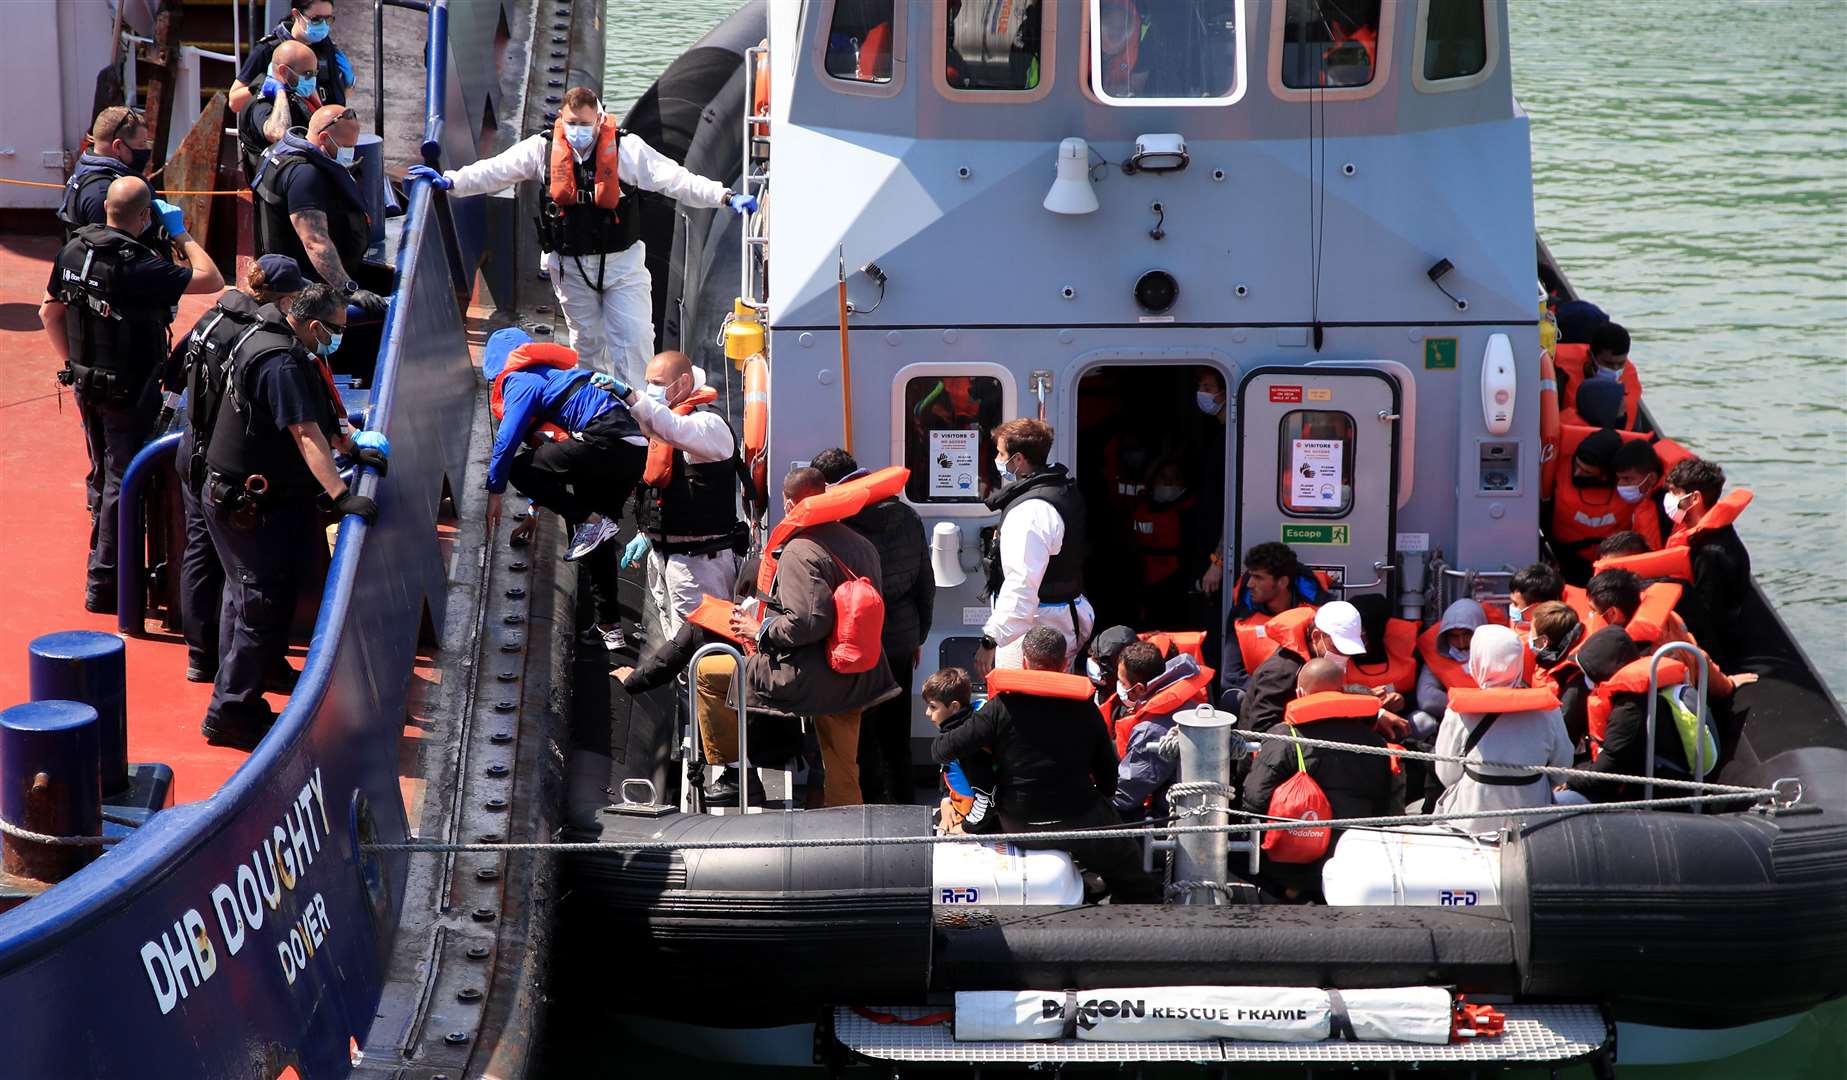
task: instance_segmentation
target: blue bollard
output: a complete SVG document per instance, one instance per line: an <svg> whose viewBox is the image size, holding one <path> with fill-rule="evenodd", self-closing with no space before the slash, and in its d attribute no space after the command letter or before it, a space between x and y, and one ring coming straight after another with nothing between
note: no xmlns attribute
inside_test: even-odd
<svg viewBox="0 0 1847 1080"><path fill-rule="evenodd" d="M94 708L99 718L100 772L103 792L114 795L128 789L125 666L125 644L121 636L93 631L68 631L41 635L29 644L29 690L32 701L59 700L81 702Z"/></svg>
<svg viewBox="0 0 1847 1080"><path fill-rule="evenodd" d="M99 759L97 710L81 702L49 700L19 704L0 712L0 819L29 830L56 836L101 836L102 806ZM49 845L5 836L0 866L6 873L48 882L59 882L95 859L102 849L96 846Z"/></svg>

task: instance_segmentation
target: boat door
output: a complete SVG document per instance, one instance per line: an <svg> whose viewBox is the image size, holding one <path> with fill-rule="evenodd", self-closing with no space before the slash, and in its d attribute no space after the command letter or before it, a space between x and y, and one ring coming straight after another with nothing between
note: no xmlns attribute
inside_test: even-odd
<svg viewBox="0 0 1847 1080"><path fill-rule="evenodd" d="M1340 596L1382 591L1388 595L1396 503L1400 391L1396 380L1384 372L1359 368L1292 367L1254 369L1240 384L1237 398L1239 443L1236 532L1239 553L1265 541L1281 541L1292 547L1303 564L1327 572Z"/></svg>

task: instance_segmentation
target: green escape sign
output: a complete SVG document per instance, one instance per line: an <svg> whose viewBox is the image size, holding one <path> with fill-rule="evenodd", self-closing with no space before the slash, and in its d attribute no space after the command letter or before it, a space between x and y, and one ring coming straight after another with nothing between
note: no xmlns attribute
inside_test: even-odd
<svg viewBox="0 0 1847 1080"><path fill-rule="evenodd" d="M1445 338L1426 338L1424 345L1424 369L1429 370L1455 370L1457 366L1458 339L1453 337Z"/></svg>
<svg viewBox="0 0 1847 1080"><path fill-rule="evenodd" d="M1284 543L1293 544L1324 545L1346 545L1350 543L1350 526L1346 524L1294 524L1286 523L1281 526L1281 538Z"/></svg>

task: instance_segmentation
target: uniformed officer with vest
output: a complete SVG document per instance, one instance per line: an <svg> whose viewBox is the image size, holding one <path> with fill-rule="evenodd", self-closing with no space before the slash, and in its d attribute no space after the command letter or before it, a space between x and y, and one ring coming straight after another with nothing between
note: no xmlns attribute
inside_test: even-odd
<svg viewBox="0 0 1847 1080"><path fill-rule="evenodd" d="M1016 419L993 430L1002 487L987 498L987 506L1003 515L983 553L987 587L994 601L973 663L981 676L995 667L1021 668L1021 639L1033 626L1046 625L1058 630L1067 643L1066 670L1087 645L1094 625L1094 612L1084 595L1085 521L1084 499L1063 464L1047 464L1055 436L1052 427L1037 419Z"/></svg>
<svg viewBox="0 0 1847 1080"><path fill-rule="evenodd" d="M728 599L749 534L738 513L739 467L738 441L723 415L709 407L717 393L705 385L705 375L684 352L668 351L655 356L647 366L645 386L631 388L606 375L596 378L613 384L650 442L637 516L640 530L623 555L624 567L647 555L650 598L663 635L670 639L706 595Z"/></svg>
<svg viewBox="0 0 1847 1080"><path fill-rule="evenodd" d="M138 176L120 176L109 184L105 197L106 223L79 227L54 262L40 314L54 351L65 364L58 380L74 389L89 449L88 502L92 517L85 609L104 613L116 611L117 499L124 471L145 442L158 406L158 378L168 354L168 328L181 295L218 291L224 279L203 247L187 233L180 210L157 200L147 182ZM136 238L147 232L157 211L164 218L166 230L185 254L188 265L177 265Z"/></svg>
<svg viewBox="0 0 1847 1080"><path fill-rule="evenodd" d="M294 259L306 279L336 287L349 303L369 315L384 315L386 301L372 287L390 290L391 269L364 261L372 223L349 169L353 162L353 147L359 144L359 117L342 105L326 105L309 118L307 131L291 131L265 154L256 179L258 234L264 251Z"/></svg>
<svg viewBox="0 0 1847 1080"><path fill-rule="evenodd" d="M331 287L315 284L295 295L282 325L265 325L242 339L234 351L206 450L203 493L208 531L227 574L219 635L221 652L212 697L201 729L208 742L250 750L274 722L274 713L262 694L286 653L301 575L314 557L313 546L324 542L317 496L325 494L337 516L353 514L370 523L378 513L374 500L351 492L333 457L336 448L384 473L385 451L381 445L356 442L341 432L339 399L325 357L337 350L348 317L344 298Z"/></svg>
<svg viewBox="0 0 1847 1080"><path fill-rule="evenodd" d="M272 70L261 83L260 92L237 116L236 125L246 181L254 186L257 170L265 153L290 130L306 127L314 113L327 104L320 95L315 74L316 56L308 46L291 40L283 43L276 50Z"/></svg>
<svg viewBox="0 0 1847 1080"><path fill-rule="evenodd" d="M571 345L590 367L637 387L645 381L645 368L654 347L650 277L645 265L646 245L639 240L640 209L632 195L637 188L658 193L693 208L729 207L740 215L757 209L754 196L734 195L719 182L696 175L660 153L605 114L594 92L582 86L567 91L553 129L527 137L502 154L442 173L418 164L407 172L461 197L500 191L522 181L542 181L538 231L546 267L571 334Z"/></svg>
<svg viewBox="0 0 1847 1080"><path fill-rule="evenodd" d="M311 49L316 57L314 90L325 104L347 104L347 90L355 84L355 73L349 60L331 36L335 20L334 0L296 0L291 6L289 16L251 44L248 55L230 89L228 104L233 112L241 112L257 97L264 80L273 73L276 51L286 42L299 43Z"/></svg>
<svg viewBox="0 0 1847 1080"><path fill-rule="evenodd" d="M205 452L223 396L232 358L241 342L265 327L287 333L286 311L294 296L307 284L293 259L279 255L263 255L252 264L245 286L227 290L210 310L203 314L176 348L166 381L167 390L186 394L187 419L175 459L186 535L179 564L181 628L188 647L188 681L212 682L217 668L219 619L222 602L223 570L210 537L202 495L206 467Z"/></svg>
<svg viewBox="0 0 1847 1080"><path fill-rule="evenodd" d="M106 191L110 183L122 176L143 176L152 155L152 134L141 114L126 106L108 106L98 114L89 133L89 147L82 153L67 183L57 214L62 225L64 242L69 242L77 229L87 225L106 225ZM159 214L155 214L145 232L136 239L163 257L173 258L172 241Z"/></svg>

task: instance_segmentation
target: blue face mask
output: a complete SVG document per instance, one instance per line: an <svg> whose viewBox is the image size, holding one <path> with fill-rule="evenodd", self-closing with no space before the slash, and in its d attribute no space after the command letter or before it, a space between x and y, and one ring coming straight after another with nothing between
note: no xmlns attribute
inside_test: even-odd
<svg viewBox="0 0 1847 1080"><path fill-rule="evenodd" d="M332 26L332 19L315 19L306 21L305 40L310 45L319 43L327 39L331 32Z"/></svg>
<svg viewBox="0 0 1847 1080"><path fill-rule="evenodd" d="M1006 468L1010 458L1000 458L995 461L996 469L1003 484L1010 484L1018 480L1018 475Z"/></svg>
<svg viewBox="0 0 1847 1080"><path fill-rule="evenodd" d="M590 124L566 124L565 131L567 140L574 150L581 153L587 151L594 143L596 135L596 125Z"/></svg>
<svg viewBox="0 0 1847 1080"><path fill-rule="evenodd" d="M299 77L292 91L302 98L312 97L317 91L317 78L312 74Z"/></svg>
<svg viewBox="0 0 1847 1080"><path fill-rule="evenodd" d="M343 333L337 333L324 326L322 327L330 333L330 340L324 344L316 346L316 352L323 357L331 356L339 350L343 337Z"/></svg>

